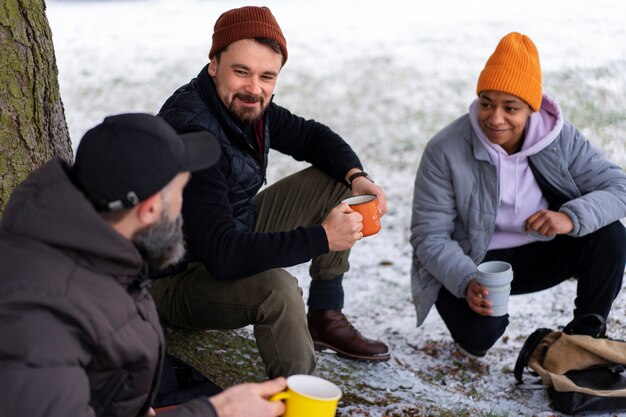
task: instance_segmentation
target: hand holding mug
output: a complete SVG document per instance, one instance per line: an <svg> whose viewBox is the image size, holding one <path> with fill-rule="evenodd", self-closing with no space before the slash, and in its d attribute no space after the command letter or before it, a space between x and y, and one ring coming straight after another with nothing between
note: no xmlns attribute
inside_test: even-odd
<svg viewBox="0 0 626 417"><path fill-rule="evenodd" d="M316 376L306 375L292 375L287 378L287 390L274 395L270 399L270 401L285 401L285 412L282 417L335 417L338 402L342 394L338 386L331 382Z"/></svg>
<svg viewBox="0 0 626 417"><path fill-rule="evenodd" d="M375 184L365 177L357 177L352 183L352 192L353 196L364 195L373 195L377 196L377 200L376 204L378 211L380 217L384 216L388 210L388 206L385 194L381 187Z"/></svg>
<svg viewBox="0 0 626 417"><path fill-rule="evenodd" d="M488 316L492 314L492 303L485 299L489 293L487 289L479 284L476 279L472 279L469 283L466 290L466 299L470 308L471 309L478 314L485 316Z"/></svg>
<svg viewBox="0 0 626 417"><path fill-rule="evenodd" d="M285 408L284 404L280 402L272 401L269 397L284 390L286 386L286 382L284 378L280 377L275 379L259 383L247 383L231 387L209 399L220 417L277 417L283 415Z"/></svg>
<svg viewBox="0 0 626 417"><path fill-rule="evenodd" d="M326 233L330 252L336 252L343 251L351 248L357 241L363 237L361 231L363 227L362 220L362 216L358 213L353 211L348 204L342 203L330 211L322 225Z"/></svg>
<svg viewBox="0 0 626 417"><path fill-rule="evenodd" d="M512 267L509 263L501 261L489 261L480 264L477 268L476 279L476 285L472 286L474 293L480 292L480 294L484 299L481 311L473 310L482 315L499 316L505 316L508 312L508 305L511 288L511 283L513 279L513 271ZM489 310L488 314L485 309Z"/></svg>

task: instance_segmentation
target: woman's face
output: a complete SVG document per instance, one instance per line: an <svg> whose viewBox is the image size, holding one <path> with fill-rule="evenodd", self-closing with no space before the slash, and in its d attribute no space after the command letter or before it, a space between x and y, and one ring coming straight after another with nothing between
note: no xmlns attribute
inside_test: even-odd
<svg viewBox="0 0 626 417"><path fill-rule="evenodd" d="M483 131L491 142L499 145L509 154L517 152L521 147L525 127L527 120L533 112L529 105L518 97L507 93L495 91L484 91L479 94L478 117L479 124Z"/></svg>

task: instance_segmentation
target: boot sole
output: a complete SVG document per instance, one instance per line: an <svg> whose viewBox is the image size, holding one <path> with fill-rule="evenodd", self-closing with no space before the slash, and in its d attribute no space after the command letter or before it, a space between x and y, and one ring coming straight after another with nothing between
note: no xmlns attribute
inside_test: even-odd
<svg viewBox="0 0 626 417"><path fill-rule="evenodd" d="M316 351L320 351L325 349L329 349L336 352L338 356L348 359L363 361L380 362L389 360L391 356L390 353L382 354L374 356L367 356L350 353L344 351L334 346L318 341L314 341L314 347Z"/></svg>

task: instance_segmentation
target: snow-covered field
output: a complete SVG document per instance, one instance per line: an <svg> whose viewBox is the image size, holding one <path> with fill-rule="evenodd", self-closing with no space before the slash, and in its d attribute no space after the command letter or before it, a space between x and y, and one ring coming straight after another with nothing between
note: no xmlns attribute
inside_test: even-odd
<svg viewBox="0 0 626 417"><path fill-rule="evenodd" d="M518 351L526 336L539 326L555 328L570 321L576 282L567 282L549 291L511 298L511 323L506 333L482 362L476 364L458 356L442 321L434 310L421 328L415 328L415 315L410 298L410 247L408 243L412 184L422 150L431 135L465 112L474 95L476 78L501 37L512 30L528 34L538 46L544 75L544 90L558 99L567 117L624 168L626 159L626 3L612 0L581 1L577 0L506 2L495 0L442 0L435 2L399 0L318 0L313 2L274 0L254 4L270 6L288 41L289 59L281 74L274 101L300 115L324 122L345 137L361 157L368 172L385 188L391 206L380 233L359 243L351 255L352 269L345 277L347 315L368 335L386 340L393 352L392 360L383 364L363 364L343 361L326 352L319 355L322 375L331 375L330 369L345 369L362 383L342 387L352 400L339 406L341 415L417 415L417 406L450 409L452 415L551 415L544 391L517 389L511 371ZM109 114L131 111L156 112L173 90L196 75L206 62L214 21L223 11L251 3L234 0L49 1L47 11L53 33L63 100L70 131L75 147L85 131ZM625 339L626 292L618 297L609 319L609 335ZM303 167L297 161L272 153L269 176L270 182ZM292 268L306 294L308 288L307 265Z"/></svg>

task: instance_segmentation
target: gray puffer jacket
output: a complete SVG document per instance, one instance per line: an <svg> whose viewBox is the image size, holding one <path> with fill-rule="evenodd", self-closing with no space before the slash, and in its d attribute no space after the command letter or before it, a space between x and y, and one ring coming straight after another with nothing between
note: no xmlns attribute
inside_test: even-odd
<svg viewBox="0 0 626 417"><path fill-rule="evenodd" d="M5 210L0 229L0 414L13 417L65 417L100 416L123 417L144 416L156 393L164 354L163 336L153 301L146 289L142 257L132 243L119 234L102 219L69 179L63 164L59 159L54 159L35 172L15 190ZM213 409L205 398L162 416L213 416Z"/></svg>
<svg viewBox="0 0 626 417"><path fill-rule="evenodd" d="M436 300L442 285L458 298L464 298L467 285L476 272L476 267L486 255L488 246L495 227L499 187L496 169L472 128L468 114L453 122L430 140L421 159L415 182L411 229L412 261L412 294L416 309L418 326L422 324ZM570 236L583 236L626 216L626 175L623 169L611 162L574 127L565 121L560 133L553 142L537 153L528 158L539 183L561 196L564 203L558 208L572 219L574 226Z"/></svg>

